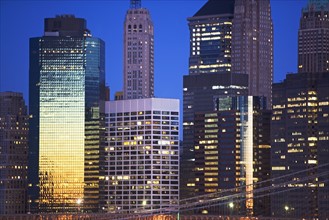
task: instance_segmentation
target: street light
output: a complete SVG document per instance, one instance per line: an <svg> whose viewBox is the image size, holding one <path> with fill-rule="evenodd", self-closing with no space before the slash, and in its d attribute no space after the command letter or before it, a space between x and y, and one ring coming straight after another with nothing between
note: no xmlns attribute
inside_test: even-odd
<svg viewBox="0 0 329 220"><path fill-rule="evenodd" d="M285 204L284 209L286 213L284 214L287 215L287 216L291 214L290 213L291 207L290 208L287 204L286 206Z"/></svg>
<svg viewBox="0 0 329 220"><path fill-rule="evenodd" d="M80 205L82 204L83 200L79 198L80 199L77 199L78 210L78 214L80 211Z"/></svg>
<svg viewBox="0 0 329 220"><path fill-rule="evenodd" d="M228 206L229 206L229 211L230 215L232 215L234 206L234 203L232 202L230 202Z"/></svg>

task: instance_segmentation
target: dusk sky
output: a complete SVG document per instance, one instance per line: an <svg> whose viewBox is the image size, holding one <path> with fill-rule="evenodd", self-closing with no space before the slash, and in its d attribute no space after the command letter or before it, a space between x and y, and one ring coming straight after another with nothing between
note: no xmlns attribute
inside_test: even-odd
<svg viewBox="0 0 329 220"><path fill-rule="evenodd" d="M103 39L106 44L106 84L110 86L112 99L116 91L122 90L123 82L123 24L126 11L129 7L129 0L80 1L50 0L40 1L0 0L1 7L0 12L0 50L0 91L9 91L22 92L28 104L29 44L29 38L43 36L44 18L50 18L60 14L72 14L79 18L86 18L87 26L93 36ZM182 98L182 76L188 74L189 41L189 32L187 22L187 18L192 16L205 4L206 0L142 0L142 6L150 10L151 16L154 24L155 58L155 96L162 98ZM274 82L278 82L284 79L287 72L297 72L297 39L299 20L302 7L306 6L308 0L271 0L274 29Z"/></svg>

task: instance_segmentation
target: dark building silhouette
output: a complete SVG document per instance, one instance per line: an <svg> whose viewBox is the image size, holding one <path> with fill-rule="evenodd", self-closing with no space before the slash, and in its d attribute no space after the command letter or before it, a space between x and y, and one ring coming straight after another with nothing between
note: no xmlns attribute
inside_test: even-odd
<svg viewBox="0 0 329 220"><path fill-rule="evenodd" d="M92 37L90 31L86 29L86 21L80 18L76 18L72 15L62 15L45 19L45 32L43 37L30 38L30 47L29 98L31 119L30 126L29 171L29 192L31 199L31 211L36 212L93 212L98 211L99 205L100 177L100 157L102 153L102 133L105 93L105 80L104 43L101 39Z"/></svg>
<svg viewBox="0 0 329 220"><path fill-rule="evenodd" d="M14 92L1 92L0 95L0 215L15 214L23 214L27 211L27 179L28 149L28 119L27 108L22 94Z"/></svg>
<svg viewBox="0 0 329 220"><path fill-rule="evenodd" d="M284 186L291 191L272 195L271 200L271 207L272 215L278 217L287 217L311 219L312 218L325 219L329 217L329 186L325 179L328 179L328 175L313 178L305 182L296 182L296 181L312 175L317 175L328 170L328 166L323 166L328 163L329 151L329 72L323 73L317 73L311 72L309 73L287 74L286 78L283 82L273 84L273 112L271 124L271 142L272 177L274 178L297 172L303 172L284 178L277 179L272 184L276 184L289 181L293 181L291 184ZM306 174L303 170L309 170Z"/></svg>

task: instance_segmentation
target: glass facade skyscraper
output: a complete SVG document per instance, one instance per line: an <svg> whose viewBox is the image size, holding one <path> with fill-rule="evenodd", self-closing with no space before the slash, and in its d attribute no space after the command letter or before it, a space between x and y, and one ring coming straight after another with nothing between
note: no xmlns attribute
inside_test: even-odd
<svg viewBox="0 0 329 220"><path fill-rule="evenodd" d="M104 111L105 87L104 42L98 38L93 38L86 28L86 21L71 15L62 15L55 18L45 19L45 36L30 39L30 108L31 120L29 173L30 193L33 208L42 212L72 212L81 211L90 212L98 210L99 194L100 151L102 151L102 119Z"/></svg>
<svg viewBox="0 0 329 220"><path fill-rule="evenodd" d="M231 50L232 28L232 22L234 11L234 0L224 0L220 1L214 0L210 0L192 17L188 18L190 33L190 47L189 70L189 75L195 75L209 73L225 73L231 71Z"/></svg>
<svg viewBox="0 0 329 220"><path fill-rule="evenodd" d="M189 75L184 76L183 81L183 146L182 153L181 170L185 175L181 177L180 184L181 198L192 197L195 193L195 188L193 184L195 178L193 173L195 156L194 151L194 132L193 128L194 124L195 113L202 111L211 111L215 110L216 103L219 97L226 97L232 95L247 95L248 89L248 78L244 76L231 73L231 36L232 22L234 11L234 0L225 0L221 1L213 0L209 0L202 8L195 13L192 17L188 18L190 33Z"/></svg>

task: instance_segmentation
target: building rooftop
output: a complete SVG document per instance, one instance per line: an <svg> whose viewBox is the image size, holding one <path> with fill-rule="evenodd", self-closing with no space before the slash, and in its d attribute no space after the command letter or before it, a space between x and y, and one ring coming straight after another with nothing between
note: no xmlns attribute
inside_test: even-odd
<svg viewBox="0 0 329 220"><path fill-rule="evenodd" d="M234 12L234 6L235 0L208 0L208 2L192 17L205 16L211 15L226 14L233 14Z"/></svg>
<svg viewBox="0 0 329 220"><path fill-rule="evenodd" d="M61 15L56 15L55 18L45 18L44 23L44 28L45 36L63 36L80 37L85 36L83 35L88 34L91 36L90 32L87 28L86 20L82 18L77 18L73 15L68 14L65 14Z"/></svg>

